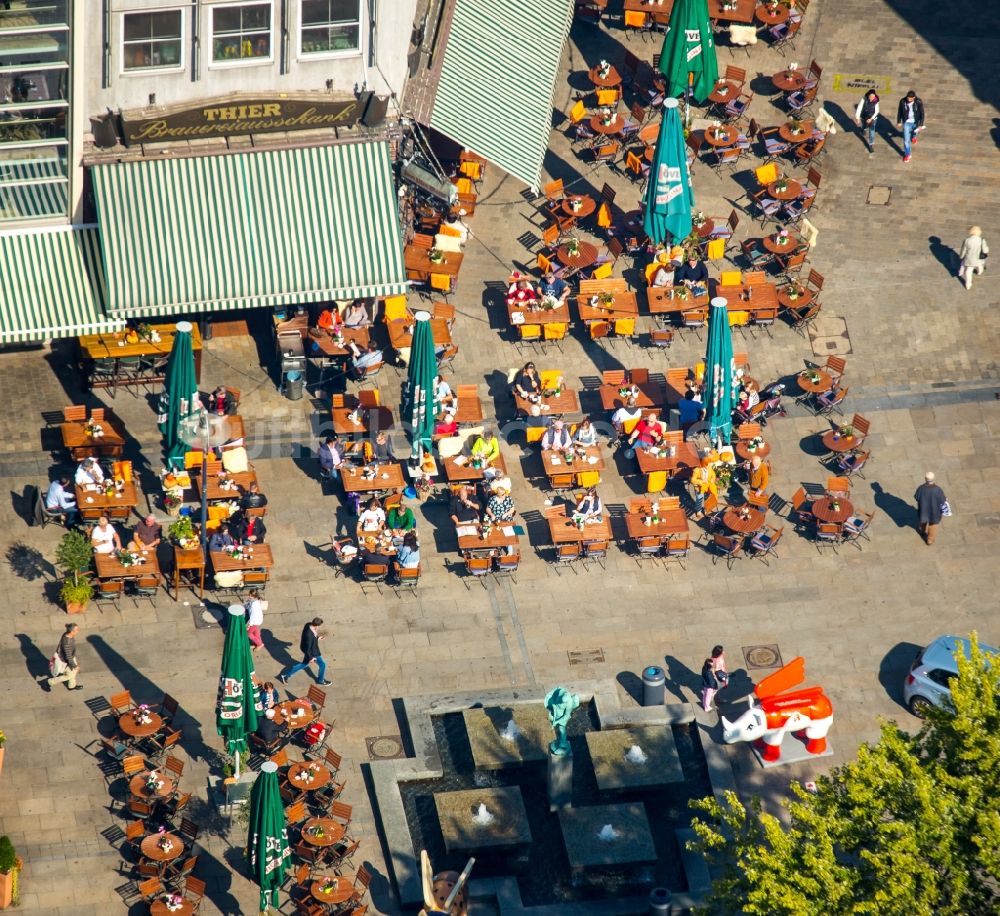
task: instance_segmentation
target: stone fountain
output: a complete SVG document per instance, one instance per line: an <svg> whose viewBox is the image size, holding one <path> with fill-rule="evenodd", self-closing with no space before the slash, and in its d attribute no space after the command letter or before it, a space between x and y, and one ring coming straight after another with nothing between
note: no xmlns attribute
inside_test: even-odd
<svg viewBox="0 0 1000 916"><path fill-rule="evenodd" d="M531 833L520 789L516 787L500 787L437 793L433 796L442 835L447 852L465 852L481 849L517 846L531 843Z"/></svg>

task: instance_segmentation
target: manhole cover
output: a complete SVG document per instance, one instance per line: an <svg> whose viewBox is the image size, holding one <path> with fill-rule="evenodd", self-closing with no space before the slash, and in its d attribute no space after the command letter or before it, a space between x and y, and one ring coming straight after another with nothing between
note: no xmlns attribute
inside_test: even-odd
<svg viewBox="0 0 1000 916"><path fill-rule="evenodd" d="M869 186L866 202L868 205L881 206L889 206L892 192L892 186L873 186Z"/></svg>
<svg viewBox="0 0 1000 916"><path fill-rule="evenodd" d="M843 356L850 355L853 351L846 321L843 317L832 315L821 315L816 316L814 321L809 327L809 336L814 356L822 357L832 355Z"/></svg>
<svg viewBox="0 0 1000 916"><path fill-rule="evenodd" d="M603 663L605 660L603 649L597 648L598 649L570 651L567 652L569 663L571 665L592 664Z"/></svg>
<svg viewBox="0 0 1000 916"><path fill-rule="evenodd" d="M778 644L741 647L748 669L757 669L778 667L783 665Z"/></svg>
<svg viewBox="0 0 1000 916"><path fill-rule="evenodd" d="M226 609L222 605L209 603L199 607L199 601L195 598L192 602L190 608L193 618L195 627L198 629L221 628Z"/></svg>
<svg viewBox="0 0 1000 916"><path fill-rule="evenodd" d="M395 735L367 737L365 741L370 760L384 760L400 758L404 757L404 750L400 737Z"/></svg>

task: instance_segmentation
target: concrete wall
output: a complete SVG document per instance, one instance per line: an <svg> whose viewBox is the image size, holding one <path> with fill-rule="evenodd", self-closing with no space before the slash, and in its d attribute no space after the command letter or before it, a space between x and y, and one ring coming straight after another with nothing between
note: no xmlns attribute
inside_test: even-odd
<svg viewBox="0 0 1000 916"><path fill-rule="evenodd" d="M114 110L147 107L151 93L155 93L157 107L236 92L326 91L329 79L333 93L352 92L356 84L367 82L369 88L381 95L394 91L401 95L406 75L406 57L417 0L361 0L361 51L321 57L301 55L299 48L301 0L269 0L272 10L271 59L267 62L249 60L219 65L211 61L211 14L214 7L230 5L228 0L76 0L77 8L85 7L85 13L76 20L86 32L83 83L84 91L78 99L87 116L102 114L108 108ZM182 63L174 69L123 71L122 12L169 10L183 9ZM104 27L108 30L110 86L102 89ZM375 7L375 65L369 68L370 8ZM194 30L199 38L196 52L193 40ZM283 16L288 40L282 38ZM101 10L106 6L110 10L106 17Z"/></svg>

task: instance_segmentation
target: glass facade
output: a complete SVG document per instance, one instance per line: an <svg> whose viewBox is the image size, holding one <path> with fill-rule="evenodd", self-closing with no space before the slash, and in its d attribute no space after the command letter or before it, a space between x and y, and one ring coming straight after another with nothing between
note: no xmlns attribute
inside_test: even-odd
<svg viewBox="0 0 1000 916"><path fill-rule="evenodd" d="M151 13L123 13L123 66L126 71L182 67L183 12L178 9Z"/></svg>
<svg viewBox="0 0 1000 916"><path fill-rule="evenodd" d="M303 54L331 54L354 51L360 49L360 0L301 0L301 49Z"/></svg>
<svg viewBox="0 0 1000 916"><path fill-rule="evenodd" d="M233 63L245 60L270 60L272 56L272 15L271 0L216 7L212 9L212 62L217 63Z"/></svg>
<svg viewBox="0 0 1000 916"><path fill-rule="evenodd" d="M0 226L7 222L68 216L68 175L70 88L70 43L68 0L18 0L9 4L0 3Z"/></svg>

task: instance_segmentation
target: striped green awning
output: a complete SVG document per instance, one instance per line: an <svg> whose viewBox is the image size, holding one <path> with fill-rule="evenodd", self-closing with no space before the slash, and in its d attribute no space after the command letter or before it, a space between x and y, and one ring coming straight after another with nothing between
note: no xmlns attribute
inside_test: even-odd
<svg viewBox="0 0 1000 916"><path fill-rule="evenodd" d="M68 208L68 182L63 164L56 158L18 160L0 157L0 220L14 220L66 216Z"/></svg>
<svg viewBox="0 0 1000 916"><path fill-rule="evenodd" d="M58 228L0 233L0 343L20 343L62 337L121 330L125 321L106 319L103 308L104 278L97 227L56 227Z"/></svg>
<svg viewBox="0 0 1000 916"><path fill-rule="evenodd" d="M536 190L538 186L552 122L552 95L574 10L574 0L456 0L429 126L495 163Z"/></svg>
<svg viewBox="0 0 1000 916"><path fill-rule="evenodd" d="M407 287L388 145L381 142L166 160L140 161L94 167L93 174L108 287L109 314L144 317L401 294Z"/></svg>

